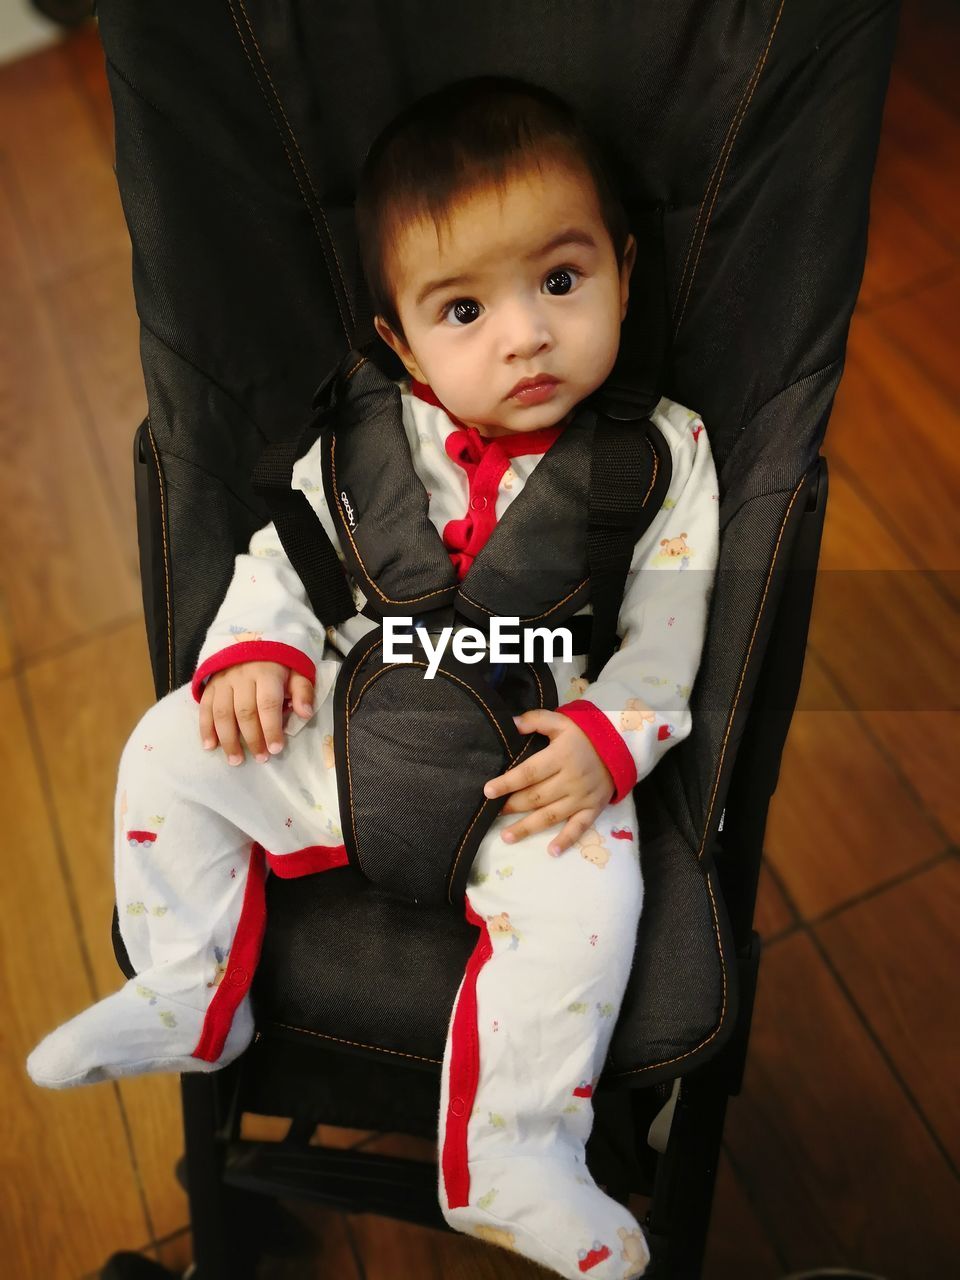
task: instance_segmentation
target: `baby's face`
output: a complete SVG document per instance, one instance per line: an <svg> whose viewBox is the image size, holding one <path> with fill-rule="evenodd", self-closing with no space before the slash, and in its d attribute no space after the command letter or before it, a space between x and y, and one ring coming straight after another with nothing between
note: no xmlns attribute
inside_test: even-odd
<svg viewBox="0 0 960 1280"><path fill-rule="evenodd" d="M404 345L377 316L377 331L399 355L411 376L429 385L449 412L488 436L532 431L568 421L575 406L604 381L615 364L635 250L631 235L620 272L590 176L553 161L510 183L501 201L495 189L474 194L453 214L450 230L439 237L431 221L409 224L396 247L392 268L398 312L410 346ZM537 402L511 394L518 381L547 374L558 380L548 397ZM549 244L572 235L588 241ZM431 290L432 286L451 277L461 278Z"/></svg>

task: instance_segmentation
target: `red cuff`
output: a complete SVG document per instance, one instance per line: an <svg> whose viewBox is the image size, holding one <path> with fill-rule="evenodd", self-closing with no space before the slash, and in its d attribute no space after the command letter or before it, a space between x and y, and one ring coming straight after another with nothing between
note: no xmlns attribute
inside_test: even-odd
<svg viewBox="0 0 960 1280"><path fill-rule="evenodd" d="M611 774L615 785L614 793L609 803L617 803L631 792L637 781L637 769L633 758L623 738L604 713L587 699L578 699L558 707L556 711L567 716L586 733L600 758Z"/></svg>
<svg viewBox="0 0 960 1280"><path fill-rule="evenodd" d="M315 683L316 669L314 662L299 649L281 642L263 641L242 641L226 647L207 658L196 671L192 679L192 690L195 701L200 702L205 681L213 674L236 664L253 661L269 661L281 663L307 678L311 683Z"/></svg>

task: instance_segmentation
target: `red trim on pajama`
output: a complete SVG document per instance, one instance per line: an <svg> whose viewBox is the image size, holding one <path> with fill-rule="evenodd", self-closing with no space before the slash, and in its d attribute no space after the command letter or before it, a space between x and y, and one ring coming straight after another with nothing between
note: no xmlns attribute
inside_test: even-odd
<svg viewBox="0 0 960 1280"><path fill-rule="evenodd" d="M615 789L609 803L618 803L631 792L637 781L637 770L635 762L623 738L600 709L587 699L578 699L557 707L558 713L565 715L580 727L589 738L594 748L613 778Z"/></svg>
<svg viewBox="0 0 960 1280"><path fill-rule="evenodd" d="M242 907L225 972L207 1009L198 1043L191 1056L213 1063L220 1057L237 1008L248 991L259 959L265 924L265 854L262 846L253 842Z"/></svg>
<svg viewBox="0 0 960 1280"><path fill-rule="evenodd" d="M213 654L205 660L195 672L192 679L192 691L195 701L200 702L206 680L215 673L239 663L254 661L267 661L279 663L292 669L314 683L316 674L315 663L299 649L281 642L261 641L239 641Z"/></svg>
<svg viewBox="0 0 960 1280"><path fill-rule="evenodd" d="M467 1131L477 1089L480 1069L476 985L480 970L494 953L486 923L470 906L469 900L465 898L465 912L468 922L480 928L481 933L467 964L452 1024L448 1100L441 1166L448 1203L451 1209L467 1206L469 1198Z"/></svg>

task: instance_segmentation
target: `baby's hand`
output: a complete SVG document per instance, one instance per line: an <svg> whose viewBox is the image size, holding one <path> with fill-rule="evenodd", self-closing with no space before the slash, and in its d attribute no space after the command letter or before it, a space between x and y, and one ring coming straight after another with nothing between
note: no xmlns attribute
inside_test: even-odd
<svg viewBox="0 0 960 1280"><path fill-rule="evenodd" d="M586 734L570 718L552 711L534 709L515 719L520 733L537 732L549 738L551 744L485 785L483 794L490 798L512 791L501 813L535 810L531 815L503 831L503 839L509 843L568 819L563 829L549 847L549 853L560 854L571 845L590 827L615 793L614 781Z"/></svg>
<svg viewBox="0 0 960 1280"><path fill-rule="evenodd" d="M282 750L284 744L283 717L287 689L298 714L305 720L312 715L313 686L306 677L279 663L264 661L238 663L214 674L207 682L200 700L200 732L204 747L209 750L216 747L218 738L231 765L240 765L244 758L240 733L251 751L261 763L268 761L267 748L274 754Z"/></svg>

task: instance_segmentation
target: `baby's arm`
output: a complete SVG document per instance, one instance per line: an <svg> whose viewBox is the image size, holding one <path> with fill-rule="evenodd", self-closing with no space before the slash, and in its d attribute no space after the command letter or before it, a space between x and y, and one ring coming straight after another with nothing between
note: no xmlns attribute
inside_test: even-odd
<svg viewBox="0 0 960 1280"><path fill-rule="evenodd" d="M666 504L636 547L617 624L622 643L579 699L558 708L585 731L615 780L614 802L619 801L654 768L666 751L689 735L692 725L688 699L700 662L719 551L718 483L712 453L702 422L694 416L685 424L686 409L673 405L668 423L674 468Z"/></svg>
<svg viewBox="0 0 960 1280"><path fill-rule="evenodd" d="M622 644L576 701L562 705L557 712L530 709L520 719L520 731L544 733L551 744L486 785L486 796L511 793L501 812L534 811L503 832L508 842L569 819L549 851L561 852L575 841L608 803L618 803L651 771L665 752L691 732L689 697L701 655L719 547L718 488L713 459L702 423L680 406L673 406L663 428L671 446L673 471L666 503L635 549L618 621Z"/></svg>
<svg viewBox="0 0 960 1280"><path fill-rule="evenodd" d="M303 583L285 553L273 521L253 534L247 552L236 555L233 575L224 598L202 644L192 682L193 697L199 703L207 680L216 673L238 663L261 661L280 663L301 675L315 685L323 685L316 695L322 698L335 677L339 660L324 657L325 633L312 608Z"/></svg>

